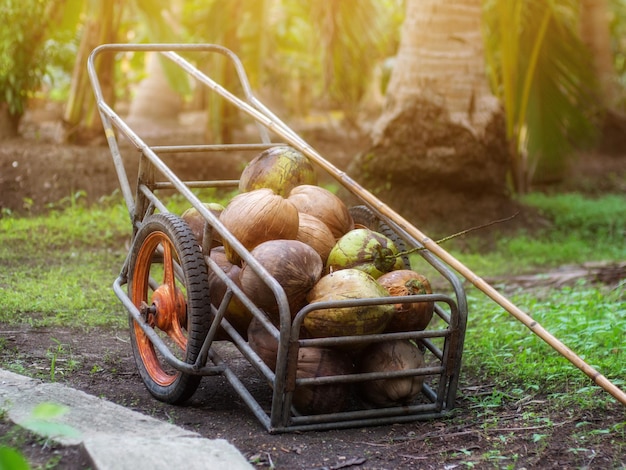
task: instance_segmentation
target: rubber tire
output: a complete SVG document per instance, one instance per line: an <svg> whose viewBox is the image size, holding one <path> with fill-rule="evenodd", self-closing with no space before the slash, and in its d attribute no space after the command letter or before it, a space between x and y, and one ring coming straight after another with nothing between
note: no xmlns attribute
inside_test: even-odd
<svg viewBox="0 0 626 470"><path fill-rule="evenodd" d="M136 234L133 244L129 267L129 280L128 287L129 297L133 298L134 279L137 257L146 238L155 231L162 232L169 240L173 249L177 255L184 277L183 283L187 291L187 344L184 356L185 363L195 363L201 348L210 328L211 313L207 267L200 249L190 228L181 218L172 214L156 214L148 217ZM156 399L171 404L182 404L194 394L203 376L175 372L176 377L171 384L164 386L158 383L151 375L139 352L134 319L129 314L130 335L132 350L139 373L147 389ZM147 288L148 296L151 290Z"/></svg>
<svg viewBox="0 0 626 470"><path fill-rule="evenodd" d="M406 243L389 225L381 220L365 205L358 205L350 208L349 211L355 224L363 225L364 226L387 237L392 240L399 252L407 251ZM402 255L402 259L405 269L411 269L410 259L409 259L408 255Z"/></svg>

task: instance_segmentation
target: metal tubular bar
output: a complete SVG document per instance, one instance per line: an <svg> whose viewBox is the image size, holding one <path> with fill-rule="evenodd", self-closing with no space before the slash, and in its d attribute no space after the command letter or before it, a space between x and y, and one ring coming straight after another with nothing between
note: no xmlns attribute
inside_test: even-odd
<svg viewBox="0 0 626 470"><path fill-rule="evenodd" d="M391 371L364 373L360 373L341 375L327 376L311 378L297 378L295 383L299 386L304 386L319 385L341 383L353 383L365 381L418 376L438 375L445 371L443 367L422 367L422 368Z"/></svg>
<svg viewBox="0 0 626 470"><path fill-rule="evenodd" d="M440 360L442 360L444 352L435 345L427 338L426 338L422 340L422 342L429 351L436 357Z"/></svg>
<svg viewBox="0 0 626 470"><path fill-rule="evenodd" d="M213 363L222 368L222 373L231 385L257 418L267 430L270 430L271 425L267 415L257 401L250 393L234 372L230 369L222 358L221 358L213 348L209 350L209 357Z"/></svg>
<svg viewBox="0 0 626 470"><path fill-rule="evenodd" d="M341 412L334 414L327 414L299 416L292 417L292 424L305 423L318 423L327 422L340 416L346 420L355 420L365 418L369 418L382 419L388 417L397 417L415 412L432 411L439 411L435 404L430 403L428 404L421 404L408 406L383 408L374 408L365 410Z"/></svg>
<svg viewBox="0 0 626 470"><path fill-rule="evenodd" d="M437 396L436 394L428 384L424 383L422 386L422 393L432 402L436 402Z"/></svg>
<svg viewBox="0 0 626 470"><path fill-rule="evenodd" d="M131 189L130 184L124 165L120 150L115 137L115 132L113 129L112 120L109 114L102 108L98 105L98 109L103 125L108 145L110 150L120 186L128 211L132 222L135 207L134 195ZM90 63L90 67L89 72L96 95L96 101L103 100L96 74L90 69L94 66Z"/></svg>
<svg viewBox="0 0 626 470"><path fill-rule="evenodd" d="M152 150L159 153L175 153L182 152L186 153L203 152L240 151L262 151L272 147L283 145L285 145L280 143L260 143L256 144L226 144L194 145L164 146L151 146ZM183 157L186 155L180 155Z"/></svg>
<svg viewBox="0 0 626 470"><path fill-rule="evenodd" d="M442 310L440 306L436 304L435 307L435 313L448 324L450 324L451 320L449 314L443 310Z"/></svg>
<svg viewBox="0 0 626 470"><path fill-rule="evenodd" d="M150 202L155 207L162 213L166 214L170 211L165 206L154 193L153 191L144 184L139 184L139 190Z"/></svg>
<svg viewBox="0 0 626 470"><path fill-rule="evenodd" d="M416 421L425 421L449 417L451 413L446 411L431 413L427 413L428 410L417 410L411 415L397 415L393 417L385 418L356 419L349 421L339 421L323 423L305 424L300 425L294 424L287 426L269 429L270 433L293 432L320 431L353 428L357 428L390 424L398 424Z"/></svg>
<svg viewBox="0 0 626 470"><path fill-rule="evenodd" d="M222 180L220 181L187 181L183 183L190 188L215 188L222 187L220 188L238 187L238 180ZM175 189L175 187L172 183L166 182L155 182L154 185L154 189Z"/></svg>
<svg viewBox="0 0 626 470"><path fill-rule="evenodd" d="M248 344L236 331L230 324L225 324L226 320L223 321L222 326L231 336L235 344L243 355L258 372L267 380L268 383L272 388L275 381L275 374L256 353Z"/></svg>
<svg viewBox="0 0 626 470"><path fill-rule="evenodd" d="M417 421L425 421L440 418L446 418L450 414L447 412L428 412L428 410L416 410L413 415L399 415L395 417L355 419L351 420L332 422L324 422L318 421L307 424L292 424L288 427L277 428L269 431L274 434L284 432L295 432L297 433L311 431L324 431L351 428L360 428L387 425L393 425Z"/></svg>
<svg viewBox="0 0 626 470"><path fill-rule="evenodd" d="M426 331L375 334L348 336L316 338L309 338L299 339L300 347L314 346L321 347L332 347L364 343L372 343L382 341L401 339L409 339L422 340L435 337L448 337L450 334L448 330L424 330Z"/></svg>

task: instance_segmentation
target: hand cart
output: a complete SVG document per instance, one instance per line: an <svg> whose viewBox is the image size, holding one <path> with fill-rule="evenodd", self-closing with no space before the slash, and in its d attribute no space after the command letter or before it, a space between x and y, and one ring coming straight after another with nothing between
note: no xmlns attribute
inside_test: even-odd
<svg viewBox="0 0 626 470"><path fill-rule="evenodd" d="M269 433L357 427L442 418L449 415L454 406L460 371L467 316L466 297L461 283L449 266L429 250L411 233L417 231L371 194L326 160L275 115L254 96L241 62L232 51L217 45L150 44L146 45L107 44L97 47L89 57L88 70L104 129L133 229L131 247L112 289L129 313L131 343L139 372L147 388L157 399L174 404L181 403L194 395L202 376L223 375ZM182 181L163 160L161 156L187 152L228 156L231 151L261 151L278 144L292 146L307 156L317 169L328 174L360 201L354 214L365 214L370 228L386 228L407 248L414 248L439 279L442 293L386 298L347 300L309 304L298 312L290 312L285 292L279 284L203 203L197 195L197 188L237 188L238 180ZM150 146L105 102L94 63L98 55L125 52L158 53L178 66L194 79L254 122L258 130L258 143L163 146ZM426 330L358 336L343 336L328 338L301 338L299 332L305 316L315 309L411 302L430 302L434 304L435 320ZM400 371L357 373L311 378L297 378L295 360L300 348L311 346L350 348L366 340L370 343L396 339L411 339L422 347L426 361L422 367ZM314 387L339 383L357 387L365 381L414 376L424 377L421 393L412 403L376 408L354 399L344 411L322 414L304 414L292 405L293 392L298 387ZM279 310L279 325L271 324L265 313L211 260L208 242L211 233L218 233L267 284L275 295ZM246 339L225 317L229 302L236 297L276 339L278 346L275 370L268 367L250 346ZM235 68L241 87L241 98L211 79L186 58L195 54L219 54ZM205 218L204 243L199 246L187 224L168 209L166 201L158 193L176 191ZM254 392L232 364L217 351L225 333L228 340L268 387L264 399ZM118 139L121 135L130 141L139 161L136 186L132 189ZM210 273L220 278L228 287L221 304L212 305L209 293L208 277Z"/></svg>

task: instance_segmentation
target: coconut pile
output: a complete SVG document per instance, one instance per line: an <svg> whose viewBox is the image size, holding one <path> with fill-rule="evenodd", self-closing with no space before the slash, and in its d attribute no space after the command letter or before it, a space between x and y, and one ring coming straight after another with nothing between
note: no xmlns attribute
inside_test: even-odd
<svg viewBox="0 0 626 470"><path fill-rule="evenodd" d="M285 292L292 320L304 306L314 303L350 299L370 299L432 293L430 283L423 275L406 267L393 239L356 222L343 201L332 192L318 185L315 169L306 156L291 147L277 146L266 150L251 160L241 174L238 193L225 207L211 202L204 204L280 285ZM231 298L225 317L271 370L276 368L278 344L276 331L280 328L279 307L275 295L266 281L242 259L235 247L215 236L209 244L203 244L204 219L194 208L182 214L201 246L210 246L209 255L223 271L266 315L275 328L273 332L249 312L236 295ZM413 340L386 340L331 347L301 347L298 352L297 378L305 378L414 369L424 366L423 352ZM434 303L417 300L413 303L381 304L352 307L337 307L312 310L303 318L300 338L321 338L424 330L432 320ZM355 388L357 397L369 406L382 407L409 404L421 391L424 376L409 376L359 382ZM349 384L334 383L312 386L297 386L293 396L293 405L301 414L335 413L343 410L352 391ZM209 280L212 304L219 307L227 290L226 284L209 269Z"/></svg>

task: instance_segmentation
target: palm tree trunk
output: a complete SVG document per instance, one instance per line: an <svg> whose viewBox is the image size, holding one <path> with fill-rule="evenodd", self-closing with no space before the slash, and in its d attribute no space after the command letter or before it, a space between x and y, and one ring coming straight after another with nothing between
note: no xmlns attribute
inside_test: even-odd
<svg viewBox="0 0 626 470"><path fill-rule="evenodd" d="M476 99L491 95L486 77L481 29L481 4L479 0L444 1L438 0L426 0L414 1L408 0L407 4L406 19L403 26L402 37L397 59L397 66L394 70L389 87L389 98L401 102L404 98L432 92L440 98L444 99L446 108L453 117L463 120L470 118L476 109L475 104Z"/></svg>
<svg viewBox="0 0 626 470"><path fill-rule="evenodd" d="M116 33L119 23L120 6L117 0L102 0L94 5L93 11L88 11L72 76L70 94L65 107L64 120L66 127L66 140L72 140L86 130L93 130L101 125L96 117L95 101L91 92L87 72L87 63L89 55L94 48L100 44L115 42ZM103 95L108 104L113 106L115 97L113 80L114 70L114 58L112 54L106 54L99 57L96 65Z"/></svg>
<svg viewBox="0 0 626 470"><path fill-rule="evenodd" d="M581 0L581 37L591 53L593 66L600 86L601 100L604 107L611 110L615 109L623 93L620 89L615 68L614 69L609 26L609 9L607 0Z"/></svg>
<svg viewBox="0 0 626 470"><path fill-rule="evenodd" d="M609 8L607 0L581 0L581 37L591 53L593 68L598 81L599 89L599 102L603 112L599 145L600 150L610 153L616 153L621 154L626 144L626 114L619 108L624 98L624 90L619 83L617 72L614 67L609 26Z"/></svg>
<svg viewBox="0 0 626 470"><path fill-rule="evenodd" d="M127 120L133 124L159 124L169 126L177 123L179 114L182 108L182 98L170 85L165 74L159 55L155 53L147 53L146 58L146 78L139 83L135 96L131 103Z"/></svg>
<svg viewBox="0 0 626 470"><path fill-rule="evenodd" d="M399 50L388 88L385 110L375 126L372 137L372 147L355 161L350 170L359 179L402 212L421 221L429 217L428 211L438 206L441 215L445 212L439 200L452 197L463 199L494 197L501 198L505 192L508 150L503 115L497 99L490 92L485 67L481 26L481 0L406 0L406 19L403 26ZM428 197L429 203L415 203L418 198Z"/></svg>
<svg viewBox="0 0 626 470"><path fill-rule="evenodd" d="M22 116L19 114L12 114L9 109L9 104L0 101L0 140L2 140L17 137L20 120Z"/></svg>

